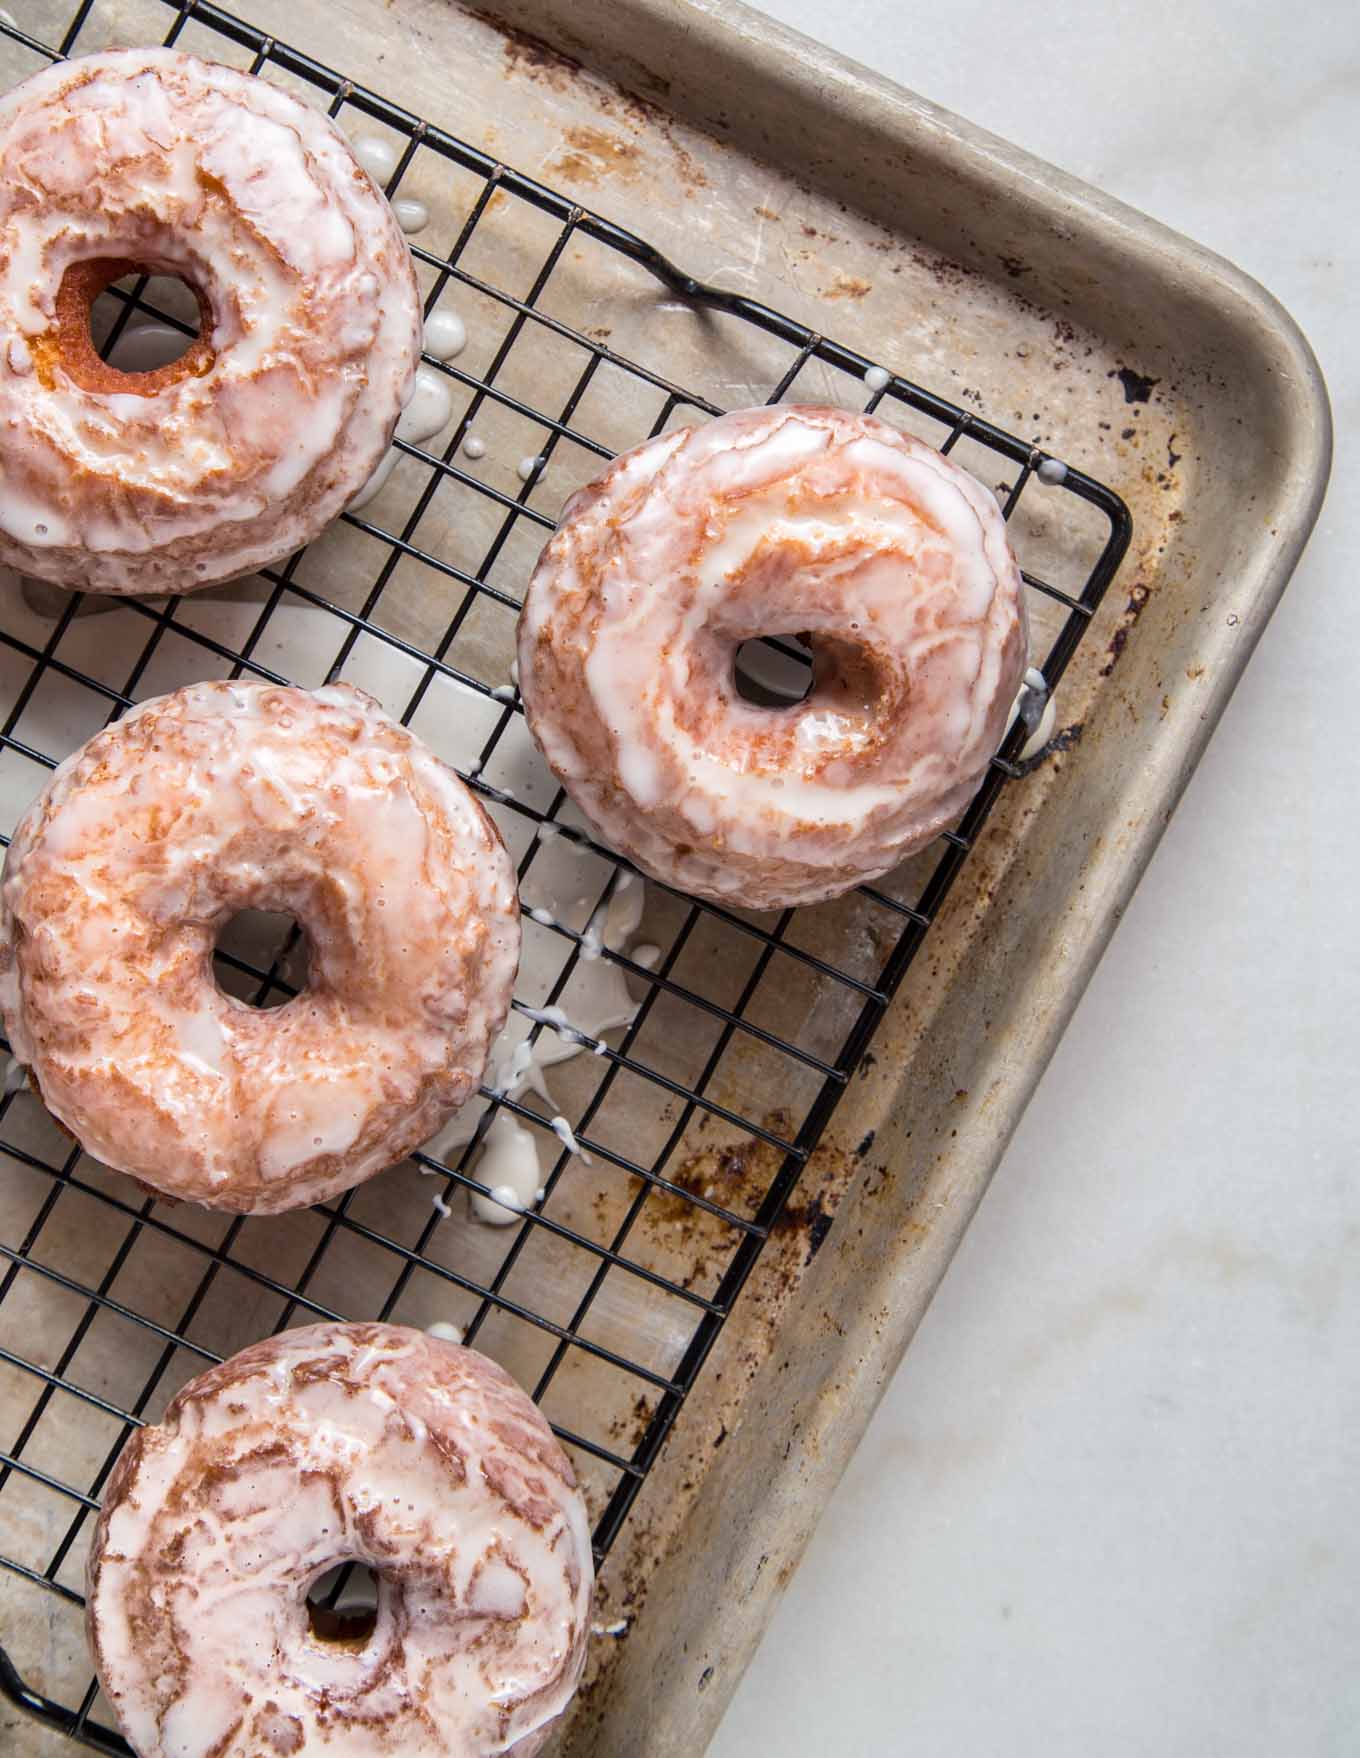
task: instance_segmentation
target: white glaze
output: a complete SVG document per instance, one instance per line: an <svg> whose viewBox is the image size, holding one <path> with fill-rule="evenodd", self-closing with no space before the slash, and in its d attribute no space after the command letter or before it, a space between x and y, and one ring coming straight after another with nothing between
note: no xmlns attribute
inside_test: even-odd
<svg viewBox="0 0 1360 1758"><path fill-rule="evenodd" d="M604 946L604 930L610 907L608 902L601 902L592 913L588 921L580 942L579 955L583 960L592 961L600 959Z"/></svg>
<svg viewBox="0 0 1360 1758"><path fill-rule="evenodd" d="M0 560L39 578L113 593L181 592L244 574L304 545L338 513L380 460L410 387L418 353L420 314L409 253L388 207L357 172L345 139L330 121L270 83L169 50L111 50L52 65L0 98L0 335L11 342L0 360L0 430L6 431L6 467L0 482ZM84 389L51 352L58 290L68 265L108 257L129 257L201 285L213 308L212 359L204 376L184 375L149 396ZM46 350L42 372L25 363L25 350Z"/></svg>
<svg viewBox="0 0 1360 1758"><path fill-rule="evenodd" d="M1021 718L1029 730L1027 738L1019 754L1021 761L1028 761L1042 750L1052 737L1056 721L1056 700L1049 691L1043 673L1038 668L1029 667L1024 674L1021 688L1015 699L1011 719Z"/></svg>
<svg viewBox="0 0 1360 1758"><path fill-rule="evenodd" d="M536 1199L542 1177L536 1136L511 1113L502 1110L492 1121L487 1130L475 1173L491 1194L472 1193L470 1207L475 1218L495 1226L508 1225L531 1207Z"/></svg>
<svg viewBox="0 0 1360 1758"><path fill-rule="evenodd" d="M629 1025L638 1011L618 964L601 958L578 967L572 987L575 1023L560 1006L513 1011L492 1053L486 1084L489 1090L520 1100L531 1091L555 1109L545 1073L555 1065L584 1052L605 1053L602 1033ZM499 1113L487 1130L487 1146L475 1169L482 1184L511 1184L518 1193L531 1192L541 1180L540 1155L541 1137L507 1113ZM427 1156L455 1166L463 1148L471 1141L486 1101L475 1099L463 1107L425 1148ZM603 947L621 951L636 932L642 912L642 885L638 883L615 893L603 929ZM541 945L542 937L532 935L525 941L521 981L527 993L538 992L554 977L562 954ZM507 1216L474 1196L472 1208L479 1219L502 1224ZM518 1156L523 1169L512 1176L497 1168ZM564 911L579 916L582 900L564 898ZM548 1027L531 1043L526 1035L534 1022ZM553 849L572 847L564 839ZM489 1166L486 1156L495 1147Z"/></svg>
<svg viewBox="0 0 1360 1758"><path fill-rule="evenodd" d="M865 370L864 381L868 389L875 393L883 391L888 386L891 376L887 370L880 366L874 365Z"/></svg>
<svg viewBox="0 0 1360 1758"><path fill-rule="evenodd" d="M403 233L407 235L412 235L422 230L429 224L430 216L427 206L416 198L400 197L391 202L393 213Z"/></svg>
<svg viewBox="0 0 1360 1758"><path fill-rule="evenodd" d="M17 828L0 884L0 1005L16 1055L31 1068L47 1105L93 1155L159 1189L219 1208L261 1213L308 1205L374 1174L432 1136L477 1087L491 1042L504 1022L520 944L513 868L491 824L458 777L360 691L339 683L311 693L259 684L204 683L140 705L62 764ZM286 910L306 926L311 948L309 987L291 1005L263 1012L229 999L212 982L211 951L220 924L244 908Z"/></svg>
<svg viewBox="0 0 1360 1758"><path fill-rule="evenodd" d="M401 155L395 143L379 136L363 136L353 141L350 146L354 156L380 188L384 187L396 171Z"/></svg>
<svg viewBox="0 0 1360 1758"><path fill-rule="evenodd" d="M621 968L609 958L577 959L560 1006L547 1010L533 1006L553 992L570 944L553 930L526 933L516 993L532 1005L530 1013L513 1012L493 1050L485 1085L520 1101L530 1092L539 1096L548 1115L563 1110L550 1091L551 1070L557 1063L586 1052L604 1052L601 1034L629 1024L638 1010ZM563 826L546 821L540 828L541 839L520 887L524 911L537 910L569 931L585 933L611 873L611 864L562 831ZM556 789L519 716L508 722L493 759L492 776L536 804L549 801ZM448 702L438 713L438 725L449 741L440 748L466 772L484 736L486 698L450 680L439 680ZM644 885L634 874L618 874L602 932L602 948L621 952L637 936L644 906ZM425 1148L429 1158L462 1169L461 1157L485 1109L485 1101L473 1098ZM553 1147L541 1130L518 1128L540 1157ZM566 824L575 832L584 827L569 802L563 807ZM480 1160L471 1169L483 1183L496 1182ZM550 1027L528 1043L528 1032L537 1019ZM503 1221L505 1216L473 1205L483 1219Z"/></svg>
<svg viewBox="0 0 1360 1758"><path fill-rule="evenodd" d="M1057 486L1065 482L1068 472L1068 466L1059 460L1045 457L1039 464L1035 473L1040 481L1046 485Z"/></svg>
<svg viewBox="0 0 1360 1758"><path fill-rule="evenodd" d="M449 1321L437 1321L426 1327L428 1335L442 1341L458 1345L463 1343L465 1333L462 1328Z"/></svg>
<svg viewBox="0 0 1360 1758"><path fill-rule="evenodd" d="M254 1346L188 1384L159 1425L139 1432L114 1468L91 1550L88 1615L98 1674L125 1730L143 1758L279 1758L323 1752L334 1758L532 1758L575 1691L591 1621L593 1575L586 1513L568 1461L528 1397L487 1357L400 1325L314 1325ZM306 1591L341 1560L359 1560L379 1576L376 1629L362 1650L318 1639L308 1629Z"/></svg>
<svg viewBox="0 0 1360 1758"><path fill-rule="evenodd" d="M417 370L411 396L396 423L395 436L413 445L421 445L438 435L448 423L452 414L452 395L445 377L422 366ZM394 445L386 452L368 481L348 504L348 510L357 511L373 500L385 485L402 454Z"/></svg>
<svg viewBox="0 0 1360 1758"><path fill-rule="evenodd" d="M992 497L939 453L873 417L832 409L783 407L745 411L649 440L572 498L532 577L519 626L520 685L531 728L549 764L598 835L656 877L698 894L763 908L820 900L885 872L944 829L964 809L1001 738L1024 663L1025 625L1020 576ZM860 651L872 685L832 655L827 675L799 706L769 711L743 701L733 683L733 651L750 636L801 633Z"/></svg>
<svg viewBox="0 0 1360 1758"><path fill-rule="evenodd" d="M522 1010L524 1016L534 1022L547 1026L555 1032L573 1038L580 1038L582 1034L570 1021L561 1005L553 1004L540 1008L525 1006Z"/></svg>
<svg viewBox="0 0 1360 1758"><path fill-rule="evenodd" d="M423 340L424 352L441 361L448 361L462 352L466 345L467 335L464 321L458 313L447 307L438 307L425 320Z"/></svg>
<svg viewBox="0 0 1360 1758"><path fill-rule="evenodd" d="M421 443L437 435L449 422L452 412L452 393L447 376L422 366L417 370L411 399L398 421L396 431L399 436L411 443Z"/></svg>
<svg viewBox="0 0 1360 1758"><path fill-rule="evenodd" d="M587 1164L592 1163L591 1156L582 1149L567 1119L559 1114L550 1119L551 1128L568 1152L581 1158Z"/></svg>
<svg viewBox="0 0 1360 1758"><path fill-rule="evenodd" d="M1021 761L1028 761L1038 754L1052 739L1056 723L1056 699L1050 695L1045 700L1042 711L1020 752Z"/></svg>
<svg viewBox="0 0 1360 1758"><path fill-rule="evenodd" d="M540 468L545 462L540 455L522 457L517 467L517 473L520 479L527 482Z"/></svg>
<svg viewBox="0 0 1360 1758"><path fill-rule="evenodd" d="M361 510L374 500L386 485L401 455L394 446L386 452L368 480L354 497L347 504L346 511L353 513Z"/></svg>
<svg viewBox="0 0 1360 1758"><path fill-rule="evenodd" d="M463 450L470 459L479 459L485 455L486 449L485 442L474 434L470 433L465 436L463 443Z"/></svg>

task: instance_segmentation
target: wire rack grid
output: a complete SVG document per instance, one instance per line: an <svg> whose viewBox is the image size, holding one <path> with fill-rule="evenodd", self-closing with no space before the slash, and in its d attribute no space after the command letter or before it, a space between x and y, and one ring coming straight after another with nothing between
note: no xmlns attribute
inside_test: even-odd
<svg viewBox="0 0 1360 1758"><path fill-rule="evenodd" d="M332 1317L406 1317L417 1285L448 1297L470 1341L503 1356L507 1325L537 1344L531 1388L594 1488L596 1556L603 1561L842 1094L1004 785L1022 776L1025 728L1017 722L963 820L935 846L917 882L862 887L852 907L872 924L873 959L839 957L787 910L772 921L647 887L664 945L653 962L607 942L601 957L630 983L635 1002L617 1043L586 1033L569 1132L593 1160L606 1225L591 1229L565 1200L583 1165L531 1101L488 1088L472 1138L450 1157L415 1156L442 1193L403 1228L353 1192L317 1210L286 1269L255 1251L246 1219L193 1215L137 1193L28 1114L35 1102L8 1089L0 1103L0 1147L31 1200L0 1237L0 1367L32 1395L0 1455L0 1559L18 1596L51 1597L79 1616L83 1549L103 1485L124 1442L186 1378L225 1353L231 1333L205 1321L225 1281L269 1306L271 1328ZM842 396L1006 471L999 493L1008 520L1043 467L1044 494L1098 514L1100 533L1080 578L1062 586L1026 570L1031 597L1049 605L1045 682L1056 687L1129 544L1129 515L1116 494L1075 469L1060 470L1032 444L761 304L693 280L640 238L206 2L145 0L163 18L155 36L310 92L334 117L379 126L397 146L389 198L415 177L456 179L460 220L441 250L412 244L430 312L451 293L496 316L494 346L476 368L426 357L464 404L441 450L398 440L405 486L398 517L351 511L342 522L363 558L362 577L331 593L297 554L236 602L226 634L183 600L118 605L139 632L124 670L93 663L95 608L78 595L50 594L42 623L0 628L0 759L20 800L90 731L166 685L164 655L174 648L173 683L207 675L307 682L353 675L359 654L402 663L400 718L423 731L432 694L476 720L480 742L458 765L507 833L526 898L548 847L575 850L597 881L577 918L537 921L549 974L514 1006L536 1046L593 952L585 926L635 881L626 862L595 843L554 785L537 801L504 779L501 753L524 740L515 691L463 660L468 630L492 607L513 619L527 559L554 526L547 496L569 455L582 476L647 434L722 412L717 401L677 381L664 345L623 353L549 295L570 251L589 245L594 288L640 268L671 299L762 343L767 401L795 395L810 364L835 374ZM551 1147L542 1202L495 1235L495 1256L469 1268L441 1248L450 1196L477 1190L477 1150L496 1115L511 1115ZM0 1647L0 1687L50 1723L107 1754L130 1750L102 1721L93 1678L35 1688L30 1670ZM681 1148L708 1126L763 1150L761 1184L740 1206L675 1174ZM261 1006L297 992L298 929L291 926L264 948L218 949L222 986ZM706 1278L637 1246L650 1205L662 1202L701 1214L726 1244ZM478 236L506 206L532 212L544 246L525 284L503 285L477 261ZM517 490L464 463L472 427L500 417L531 438ZM667 1358L591 1322L621 1284L636 1315L652 1300L678 1315ZM0 35L40 64L99 45L100 5L84 0L45 42L0 17ZM776 968L814 987L824 1025L820 1037L788 1031L758 1002ZM114 350L134 316L193 331L143 278L111 290L102 351ZM305 609L308 649L328 655L316 678L272 667L276 623ZM550 1311L527 1271L540 1242L579 1266L566 1306ZM515 364L549 346L569 348L577 365L551 406ZM81 705L61 741L29 735L35 705L54 682ZM438 630L413 639L384 605L413 589L439 606ZM46 1244L76 1202L101 1243L87 1262ZM608 1120L621 1083L657 1120L644 1149ZM692 979L693 948L716 937L738 970L729 988ZM84 1370L85 1354L105 1332L139 1364L134 1380ZM461 554L432 508L479 509L480 553ZM171 1310L144 1293L163 1253L188 1266ZM42 1444L52 1428L69 1434L74 1411L101 1423L83 1458ZM738 1049L758 1067L735 1101L718 1076ZM591 1398L550 1404L575 1363L593 1375ZM620 1445L611 1406L641 1412L631 1446ZM35 1547L29 1503L6 1525L6 1506L34 1496L46 1511ZM690 1034L699 1049L673 1063L656 1047ZM352 1298L328 1266L341 1259L364 1291ZM591 422L607 403L623 420Z"/></svg>

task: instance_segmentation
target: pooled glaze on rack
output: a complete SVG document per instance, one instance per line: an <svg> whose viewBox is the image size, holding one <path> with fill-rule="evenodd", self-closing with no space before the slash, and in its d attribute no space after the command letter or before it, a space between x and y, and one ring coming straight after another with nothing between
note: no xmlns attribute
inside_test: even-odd
<svg viewBox="0 0 1360 1758"><path fill-rule="evenodd" d="M531 728L552 768L599 835L657 878L699 895L762 909L818 901L886 872L945 828L966 806L1000 742L1026 659L1022 582L995 501L974 479L930 447L873 417L830 408L786 406L743 411L646 441L572 498L530 581L518 636L521 688ZM802 703L778 710L754 706L736 692L735 650L752 636L804 635L814 652L813 689Z"/></svg>
<svg viewBox="0 0 1360 1758"><path fill-rule="evenodd" d="M470 1209L476 1218L492 1226L510 1225L542 1198L542 1174L536 1137L513 1114L501 1111L488 1126L476 1173L488 1190L488 1194L471 1193Z"/></svg>
<svg viewBox="0 0 1360 1758"><path fill-rule="evenodd" d="M296 1329L249 1348L187 1384L158 1425L138 1431L110 1477L90 1554L87 1615L98 1673L125 1731L143 1758L286 1758L305 1752L340 1758L533 1758L577 1686L591 1626L593 1571L587 1515L569 1462L531 1400L488 1357L401 1325L333 1324ZM368 1639L327 1640L312 1631L305 1602L311 1585L342 1561L362 1562L379 1577L376 1623Z"/></svg>
<svg viewBox="0 0 1360 1758"><path fill-rule="evenodd" d="M332 520L374 471L412 388L422 321L409 252L393 214L331 121L271 84L172 50L111 50L50 66L0 99L0 429L7 435L0 491L0 561L42 579L110 593L184 592L240 575L300 548ZM182 361L142 376L100 362L88 335L89 301L104 285L135 268L182 278L198 295L202 329Z"/></svg>
<svg viewBox="0 0 1360 1758"><path fill-rule="evenodd" d="M555 1115L559 1109L548 1084L548 1070L585 1052L603 1052L602 1033L630 1024L638 1011L619 965L601 954L624 949L640 926L644 890L636 875L624 871L614 880L607 905L598 903L584 923L581 960L572 984L573 1022L560 1007L512 1012L492 1049L485 1084L496 1093L518 1100L532 1090ZM539 1150L552 1163L544 1133L526 1129L512 1112L499 1110L485 1131L481 1153L470 1171L496 1194L497 1201L474 1190L469 1207L474 1217L492 1225L507 1225L536 1202L545 1173ZM536 894L551 897L557 917L568 914L578 920L587 902L574 869L580 858L576 843L555 832L545 839L552 852L540 852L525 882ZM474 1097L424 1149L427 1155L461 1167L459 1153L473 1139L486 1102ZM557 969L556 954L542 936L529 934L524 943L518 981L522 993L539 994L551 988ZM536 1021L549 1027L530 1043L526 1035ZM535 919L549 913L531 909L527 913Z"/></svg>
<svg viewBox="0 0 1360 1758"><path fill-rule="evenodd" d="M18 826L0 885L0 1003L12 1043L54 1115L98 1158L165 1193L236 1212L271 1213L314 1203L383 1169L435 1134L475 1089L509 1006L520 941L514 872L496 829L458 777L364 693L341 683L312 692L263 684L208 682L141 704L65 761ZM296 917L311 944L309 984L291 1003L265 1012L226 996L212 980L213 943L221 925L243 909L280 910Z"/></svg>

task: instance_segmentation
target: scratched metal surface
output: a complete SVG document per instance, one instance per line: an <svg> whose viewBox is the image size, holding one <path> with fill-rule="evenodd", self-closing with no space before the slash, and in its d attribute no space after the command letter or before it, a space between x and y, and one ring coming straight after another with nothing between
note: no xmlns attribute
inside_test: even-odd
<svg viewBox="0 0 1360 1758"><path fill-rule="evenodd" d="M1184 246L858 72L842 68L734 7L582 4L524 7L567 55L442 0L238 0L237 13L648 237L693 274L758 296L1088 469L1123 493L1135 513L1135 551L1059 693L1059 737L1045 765L1006 795L796 1199L795 1223L774 1238L602 1576L601 1620L628 1619L624 1638L601 1638L563 1751L688 1756L701 1748L883 1380L898 1356L1303 539L1325 465L1308 365L1278 317ZM663 296L649 276L581 242L555 273L542 306L726 406L763 396L786 350ZM89 1677L77 1619L44 1603L8 1640L44 1691L70 1702ZM1030 565L1058 582L1080 578L1100 530L1030 494L1016 539ZM597 1335L665 1365L684 1344L688 1316L608 1283ZM703 1286L724 1249L699 1217L661 1205L644 1210L643 1248L656 1268ZM521 291L542 257L550 227L508 201L486 221L476 266L497 284ZM807 914L805 944L869 974L883 950L875 924L852 901ZM772 1169L713 1129L687 1144L688 1177L739 1203ZM77 1481L97 1467L108 1431L86 1411L61 1407L33 1457ZM606 446L630 444L650 415L629 380L602 372L576 419ZM310 550L305 567L338 603L356 602L374 566L361 534L338 528ZM198 1266L139 1247L119 1295L170 1321ZM764 1002L807 1045L835 1041L847 1002L816 984L788 983ZM418 158L402 188L430 206L429 248L451 240L474 190L443 164ZM502 385L543 409L567 393L579 367L565 348L513 356ZM100 0L79 46L159 40L166 14L154 0ZM301 1216L249 1226L246 1253L284 1280L306 1259L316 1222ZM301 611L272 625L263 662L317 683L331 658ZM0 1544L45 1555L62 1508L11 1489L0 1506ZM133 613L116 608L82 621L85 662L114 672L145 636ZM510 491L534 433L503 410L479 418L487 475ZM236 1290L202 1320L213 1348L239 1347L274 1322L264 1296ZM416 571L383 600L387 627L419 646L444 624ZM126 1391L148 1366L96 1324L80 1358L87 1383ZM75 1203L50 1249L87 1278L105 1269L100 1215ZM619 1201L617 1180L578 1167L561 1214L601 1237ZM511 618L487 614L471 627L459 662L491 683L508 676ZM391 1228L414 1227L430 1201L419 1180L391 1173L360 1195ZM235 639L264 590L250 582L192 602L195 625ZM548 1243L524 1269L538 1305L569 1311L580 1272ZM93 731L55 688L37 705L34 742L65 750ZM397 657L363 643L345 674L395 704L409 682ZM766 1090L760 1058L749 1050L726 1058L714 1091L740 1111ZM463 500L435 538L452 556L481 554L495 523ZM331 1259L332 1295L353 1308L378 1293L372 1260L357 1251ZM73 1297L40 1286L20 1317L31 1337L68 1335ZM534 498L549 516L596 464L564 445ZM443 1229L451 1262L484 1279L500 1238L473 1226ZM505 314L460 296L474 371L491 357ZM482 1335L512 1370L533 1377L539 1343L509 1326ZM588 1361L553 1390L576 1413L613 1397ZM0 1186L0 1219L12 1238L42 1193L18 1174ZM460 1319L441 1286L416 1283L398 1317ZM5 582L0 614L40 644L51 622ZM702 1046L658 1029L657 1064L686 1080ZM818 365L798 387L808 398L850 402L861 390ZM694 985L730 983L718 935L694 948ZM70 16L67 0L23 0L21 22L40 37ZM668 1117L641 1094L615 1126L654 1140ZM10 1430L32 1400L32 1383L0 1374L0 1421ZM415 493L401 466L371 512L390 528ZM171 647L141 694L196 676L196 658ZM0 809L11 818L32 782L0 759ZM649 890L643 933L664 945L672 906ZM534 548L526 536L506 548L504 579L521 580ZM50 1738L25 1721L5 1749L46 1753ZM0 44L0 88L32 69L22 53ZM808 1216L844 1215L814 1262ZM444 704L420 729L438 745L458 719ZM569 1062L554 1074L570 1106L587 1071ZM48 1150L52 1127L32 1105L21 1126ZM163 1380L152 1415L195 1365L186 1357ZM993 478L995 469L965 441L955 456ZM222 49L190 23L181 46ZM892 881L903 898L921 881L919 866ZM63 1575L77 1584L84 1554L78 1544ZM352 134L383 130L348 116Z"/></svg>

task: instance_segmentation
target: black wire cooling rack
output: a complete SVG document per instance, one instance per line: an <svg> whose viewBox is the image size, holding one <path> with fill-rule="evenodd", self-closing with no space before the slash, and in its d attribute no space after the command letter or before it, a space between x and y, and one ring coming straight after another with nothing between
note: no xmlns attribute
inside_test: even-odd
<svg viewBox="0 0 1360 1758"><path fill-rule="evenodd" d="M502 1321L533 1329L544 1347L533 1395L543 1402L566 1362L581 1358L610 1376L619 1403L643 1410L641 1433L627 1448L561 1413L553 1426L599 1486L595 1552L604 1559L817 1142L1003 787L1023 775L1024 726L1016 725L959 826L939 841L922 886L904 898L890 885L864 887L855 902L876 924L874 968L830 957L797 931L795 912L757 919L668 893L669 941L654 965L606 948L643 996L617 1047L598 1045L594 1089L571 1117L575 1136L626 1195L601 1239L554 1218L552 1198L572 1158L557 1147L542 1206L515 1221L494 1274L473 1277L440 1260L438 1204L408 1237L359 1211L355 1192L312 1212L312 1231L288 1276L259 1266L240 1218L195 1215L136 1195L54 1132L18 1126L14 1093L0 1100L1 1147L34 1196L24 1222L0 1240L0 1367L33 1388L33 1404L0 1455L0 1518L1 1562L13 1581L7 1605L48 1598L76 1618L82 1605L78 1561L104 1482L125 1440L187 1375L218 1359L199 1324L224 1282L277 1302L274 1329L305 1319L399 1316L414 1277L431 1276L463 1304L470 1343ZM599 460L670 425L721 413L717 403L673 380L663 356L637 359L539 303L568 249L589 240L605 277L640 266L674 299L778 347L782 364L764 386L769 402L785 397L812 361L843 377L843 401L925 423L946 453L966 439L1009 478L998 491L1008 520L1037 474L1059 509L1082 503L1099 515L1100 535L1070 590L1026 571L1028 589L1058 612L1042 671L1050 689L1060 680L1129 543L1130 517L1113 491L978 416L757 302L698 283L634 235L212 5L188 0L147 0L166 14L165 43L184 45L314 90L336 118L356 112L399 143L388 193L394 199L418 162L460 176L462 222L447 251L413 247L430 311L447 291L489 302L505 320L500 344L478 372L430 359L467 403L440 455L398 442L419 485L397 530L348 513L373 563L363 590L341 603L307 575L301 554L265 576L264 595L230 643L196 626L183 601L122 606L146 625L134 664L114 680L89 663L75 634L93 621L79 596L54 595L45 639L0 630L0 707L0 762L26 766L33 794L67 748L150 692L166 642L188 642L196 675L282 679L263 661L272 620L286 607L308 606L338 637L326 677L341 675L358 642L372 639L416 668L401 718L411 723L440 679L480 698L492 719L478 760L464 774L505 824L519 818L528 836L518 873L524 883L565 800L559 791L541 809L493 784L496 754L520 718L513 692L462 669L460 634L481 605L517 612L515 542L525 531L541 543L554 524L534 495L559 446ZM696 1118L763 1145L770 1174L745 1214L667 1176ZM662 1366L591 1337L589 1318L608 1278L623 1275L638 1297L680 1302L690 1321L680 1358ZM659 1194L730 1230L731 1248L707 1289L635 1252L638 1219ZM752 1000L779 961L843 1002L835 1044L812 1050L758 1019ZM98 1751L130 1750L95 1714L98 1688L89 1673L41 1693L24 1680L25 1657L0 1653L0 1684L11 1698ZM528 286L512 292L478 269L475 242L494 205L525 204L552 230ZM538 441L518 492L500 489L460 463L473 421L488 410L522 419ZM437 494L491 502L495 529L480 558L459 559L422 539L422 524ZM571 1312L537 1311L514 1271L542 1236L589 1266ZM507 363L550 341L578 351L580 372L555 410L508 389ZM438 641L409 642L382 610L396 571L414 563L449 611ZM592 437L579 413L602 371L646 394L651 418L609 444ZM39 749L24 737L25 713L50 679L84 693L86 722L62 750ZM668 1074L645 1052L647 1020L660 1005L703 1024L705 1053L683 1080ZM623 1080L651 1094L667 1125L645 1154L627 1151L604 1125L610 1095ZM137 1382L115 1396L81 1373L82 1350L101 1326L142 1346ZM744 977L728 997L690 986L685 948L710 931L745 949ZM262 1006L290 995L290 937L262 962L219 952L221 977ZM491 1093L476 1138L452 1166L424 1159L445 1194L478 1185L475 1148L497 1109L543 1131L538 1110L502 1093ZM132 1272L149 1249L193 1260L188 1297L163 1316ZM714 1074L738 1041L762 1055L764 1089L739 1110L713 1096ZM81 51L100 7L81 0L58 40L42 43L0 15L0 35L49 60ZM79 1201L103 1247L86 1266L51 1250L54 1216ZM327 1262L357 1252L382 1272L383 1296L348 1310ZM145 279L107 295L120 302L103 344L107 355L137 311L177 324L150 303ZM560 964L545 1003L558 1003L583 952L581 931L550 922ZM604 902L628 867L569 824L560 833L605 862ZM62 1448L73 1413L101 1420L94 1450ZM33 1332L57 1324L65 1341Z"/></svg>

